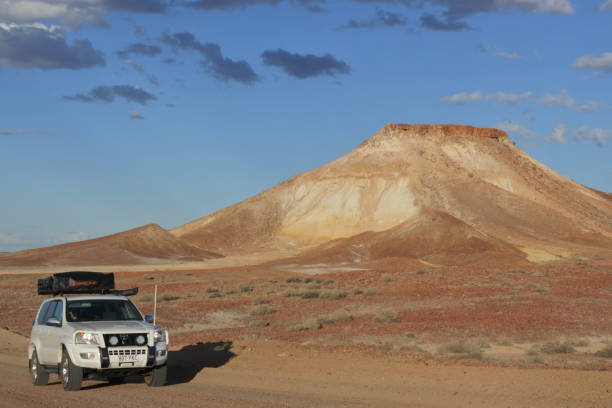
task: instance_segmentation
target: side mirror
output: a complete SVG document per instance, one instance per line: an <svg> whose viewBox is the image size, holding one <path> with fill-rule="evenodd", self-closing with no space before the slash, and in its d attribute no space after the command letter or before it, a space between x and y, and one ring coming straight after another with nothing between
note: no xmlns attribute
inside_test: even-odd
<svg viewBox="0 0 612 408"><path fill-rule="evenodd" d="M145 321L149 323L153 323L154 319L153 320L153 315L149 314L148 314L146 315L145 316Z"/></svg>
<svg viewBox="0 0 612 408"><path fill-rule="evenodd" d="M57 318L53 317L49 317L46 321L45 324L48 326L61 327L62 324L61 323Z"/></svg>

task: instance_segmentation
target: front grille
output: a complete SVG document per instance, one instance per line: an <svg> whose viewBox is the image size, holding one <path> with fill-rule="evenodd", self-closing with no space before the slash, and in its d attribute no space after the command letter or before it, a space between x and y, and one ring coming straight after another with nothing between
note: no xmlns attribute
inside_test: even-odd
<svg viewBox="0 0 612 408"><path fill-rule="evenodd" d="M123 333L118 334L103 334L105 345L108 347L136 346L145 346L148 342L148 338L147 333L128 333L130 334ZM144 336L144 343L139 344L136 339L140 336ZM111 340L114 336L117 340L115 345Z"/></svg>
<svg viewBox="0 0 612 408"><path fill-rule="evenodd" d="M147 355L147 349L109 349L108 351L110 356L116 356L135 355Z"/></svg>

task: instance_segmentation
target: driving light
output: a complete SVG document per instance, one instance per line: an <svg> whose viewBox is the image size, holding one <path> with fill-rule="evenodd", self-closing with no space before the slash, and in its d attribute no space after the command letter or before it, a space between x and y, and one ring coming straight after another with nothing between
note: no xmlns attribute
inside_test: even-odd
<svg viewBox="0 0 612 408"><path fill-rule="evenodd" d="M142 335L138 335L136 338L136 342L138 345L142 345L144 344L146 340L144 336Z"/></svg>
<svg viewBox="0 0 612 408"><path fill-rule="evenodd" d="M98 337L96 334L87 332L76 332L75 335L75 343L78 344L93 344L97 345L99 344Z"/></svg>
<svg viewBox="0 0 612 408"><path fill-rule="evenodd" d="M116 346L118 344L119 340L117 336L111 336L108 340L110 345L112 346Z"/></svg>

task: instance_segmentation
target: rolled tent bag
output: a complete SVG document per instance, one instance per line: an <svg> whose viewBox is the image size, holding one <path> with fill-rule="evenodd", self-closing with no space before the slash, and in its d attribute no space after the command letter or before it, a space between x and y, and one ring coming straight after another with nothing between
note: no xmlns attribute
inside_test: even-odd
<svg viewBox="0 0 612 408"><path fill-rule="evenodd" d="M104 273L80 271L74 271L54 274L48 278L38 280L38 295L50 294L83 293L106 292L115 289L114 273Z"/></svg>

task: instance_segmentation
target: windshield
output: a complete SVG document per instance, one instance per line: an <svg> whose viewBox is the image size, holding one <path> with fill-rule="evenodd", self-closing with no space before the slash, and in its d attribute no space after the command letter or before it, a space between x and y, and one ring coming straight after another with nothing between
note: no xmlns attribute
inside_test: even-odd
<svg viewBox="0 0 612 408"><path fill-rule="evenodd" d="M68 322L110 321L143 320L141 315L133 304L129 300L107 299L98 299L96 300L81 300L67 301L66 317Z"/></svg>

